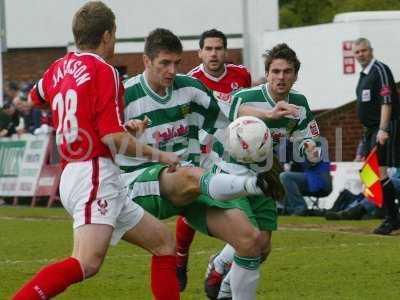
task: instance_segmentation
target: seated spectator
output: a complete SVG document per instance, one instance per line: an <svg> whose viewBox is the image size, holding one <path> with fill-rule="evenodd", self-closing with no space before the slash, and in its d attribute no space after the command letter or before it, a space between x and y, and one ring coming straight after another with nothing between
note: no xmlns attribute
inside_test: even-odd
<svg viewBox="0 0 400 300"><path fill-rule="evenodd" d="M4 88L4 98L13 100L19 94L20 90L18 83L14 81L9 81L5 83Z"/></svg>
<svg viewBox="0 0 400 300"><path fill-rule="evenodd" d="M378 208L375 204L368 200L362 193L358 195L354 195L354 201L350 203L347 207L339 211L333 211L331 210L326 212L325 216L327 220L359 220L367 218L376 217L380 218L384 217L383 213L382 208ZM400 168L391 168L390 172L388 172L391 178L393 185L395 189L396 197L399 201L400 197Z"/></svg>
<svg viewBox="0 0 400 300"><path fill-rule="evenodd" d="M281 173L280 178L286 192L284 199L284 213L291 215L306 215L308 208L303 196L308 196L323 197L329 195L332 190L332 178L330 174L330 162L321 160L321 147L317 145L314 141L310 140L305 146L306 150L305 151L306 160L300 164L292 163L291 169ZM293 166L298 166L296 171Z"/></svg>
<svg viewBox="0 0 400 300"><path fill-rule="evenodd" d="M32 106L27 100L26 94L22 92L18 95L18 96L13 99L13 103L19 112L22 117L24 121L24 132L33 134L37 128L41 127L41 118L42 114L40 110L36 108L32 107Z"/></svg>
<svg viewBox="0 0 400 300"><path fill-rule="evenodd" d="M356 155L354 159L354 161L361 162L359 161L364 161L364 160L366 156L366 151L365 146L362 139L359 142L358 147L357 145Z"/></svg>
<svg viewBox="0 0 400 300"><path fill-rule="evenodd" d="M11 125L11 119L7 113L5 112L3 108L1 108L0 111L0 138L8 136L9 128L10 123Z"/></svg>
<svg viewBox="0 0 400 300"><path fill-rule="evenodd" d="M21 118L19 113L11 102L6 102L3 106L2 111L4 114L8 116L8 124L5 124L6 128L2 128L7 130L7 132L3 132L4 136L8 137L16 133L22 133L23 127L22 128L23 120L22 118Z"/></svg>

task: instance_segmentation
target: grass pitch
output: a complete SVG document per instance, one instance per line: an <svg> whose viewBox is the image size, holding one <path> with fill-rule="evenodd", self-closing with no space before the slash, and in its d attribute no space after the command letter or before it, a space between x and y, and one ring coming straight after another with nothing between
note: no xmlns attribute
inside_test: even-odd
<svg viewBox="0 0 400 300"><path fill-rule="evenodd" d="M316 217L280 217L279 221L280 229L273 234L273 250L267 262L263 264L257 299L386 299L400 299L400 236L378 236L370 234L373 228L379 224L379 220L365 221L329 221ZM68 256L72 248L71 220L62 208L53 209L3 206L0 209L0 299L10 299L12 294L29 278L44 265ZM122 243L110 249L102 269L97 276L70 288L56 299L83 299L87 300L130 299L151 299L149 284L149 255L141 249ZM203 278L209 256L219 250L223 244L216 240L197 233L192 249L189 274L189 283L187 289L182 295L182 300L193 300L206 299L203 290ZM174 220L170 220L166 223L174 230Z"/></svg>

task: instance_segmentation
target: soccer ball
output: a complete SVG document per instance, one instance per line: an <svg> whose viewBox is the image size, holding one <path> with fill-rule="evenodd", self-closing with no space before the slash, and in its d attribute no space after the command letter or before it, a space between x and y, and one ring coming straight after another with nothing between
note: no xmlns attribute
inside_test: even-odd
<svg viewBox="0 0 400 300"><path fill-rule="evenodd" d="M226 147L231 157L238 162L247 163L257 163L265 161L268 156L272 154L272 139L269 128L265 124L263 121L255 117L249 116L244 116L236 119L228 126L227 133Z"/></svg>

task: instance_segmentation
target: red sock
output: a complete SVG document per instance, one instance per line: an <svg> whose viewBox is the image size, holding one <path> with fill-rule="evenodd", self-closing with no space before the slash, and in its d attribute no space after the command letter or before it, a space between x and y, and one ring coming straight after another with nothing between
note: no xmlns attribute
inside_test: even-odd
<svg viewBox="0 0 400 300"><path fill-rule="evenodd" d="M195 234L195 230L187 224L185 217L179 216L176 222L176 234L177 262L177 266L182 266L186 265L188 260L189 250Z"/></svg>
<svg viewBox="0 0 400 300"><path fill-rule="evenodd" d="M72 284L82 281L84 276L79 261L76 259L71 257L62 261L51 264L45 267L40 271L16 293L12 299L13 300L44 300L49 299L59 294Z"/></svg>
<svg viewBox="0 0 400 300"><path fill-rule="evenodd" d="M151 269L151 286L152 292L156 300L180 300L179 290L179 286L178 281L176 275L176 257L172 255L166 256L152 256Z"/></svg>

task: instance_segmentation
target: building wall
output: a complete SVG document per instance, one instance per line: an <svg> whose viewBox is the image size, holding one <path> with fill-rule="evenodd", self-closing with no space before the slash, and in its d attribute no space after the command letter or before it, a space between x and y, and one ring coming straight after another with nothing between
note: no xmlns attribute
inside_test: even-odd
<svg viewBox="0 0 400 300"><path fill-rule="evenodd" d="M333 23L271 31L265 31L263 38L260 42L265 49L270 49L278 43L286 43L295 50L301 62L301 66L295 88L306 95L312 110L321 109L332 109L345 104L351 99L355 99L355 88L357 84L361 67L355 60L351 50L344 50L351 46L350 42L360 37L365 37L371 41L375 57L388 65L392 70L395 80L400 80L400 66L398 56L400 45L400 38L398 31L400 19L388 19L382 20L370 20L362 22ZM257 70L252 70L256 76L261 76L263 72L261 58ZM344 70L344 61L354 68Z"/></svg>
<svg viewBox="0 0 400 300"><path fill-rule="evenodd" d="M3 53L3 74L4 80L31 80L40 78L47 67L55 60L65 54L67 48L37 48L33 49L8 49L7 52Z"/></svg>
<svg viewBox="0 0 400 300"><path fill-rule="evenodd" d="M66 48L37 48L33 49L8 49L8 51L3 54L3 64L4 80L35 80L41 77L46 68L55 60L63 56L66 52ZM133 75L143 71L142 53L125 53L123 54L117 54L111 63L115 66L126 66L128 75ZM197 53L197 51L184 51L182 59L181 72L185 73L187 72L200 63ZM241 49L230 49L228 52L228 57L227 61L237 64L241 64L243 59Z"/></svg>
<svg viewBox="0 0 400 300"><path fill-rule="evenodd" d="M173 0L165 1L155 0L137 1L105 0L104 2L113 10L116 16L118 38L138 38L145 37L152 30L157 27L162 27L170 29L178 35L183 36L199 35L202 31L212 28L218 28L228 34L243 34L243 27L242 0L197 0L196 2L184 0ZM73 41L71 30L71 22L74 12L88 0L5 0L5 14L7 43L9 48L44 47L66 47L67 43ZM276 30L278 26L278 0L252 0L257 9L256 16L259 23L263 24L263 30Z"/></svg>
<svg viewBox="0 0 400 300"><path fill-rule="evenodd" d="M340 107L324 112L316 116L316 119L320 128L321 136L327 138L329 145L329 153L331 161L353 161L356 155L357 147L362 135L362 126L358 119L356 112L356 101L352 101ZM339 152L341 147L341 155ZM341 142L342 147L339 146ZM336 141L339 140L337 145Z"/></svg>

